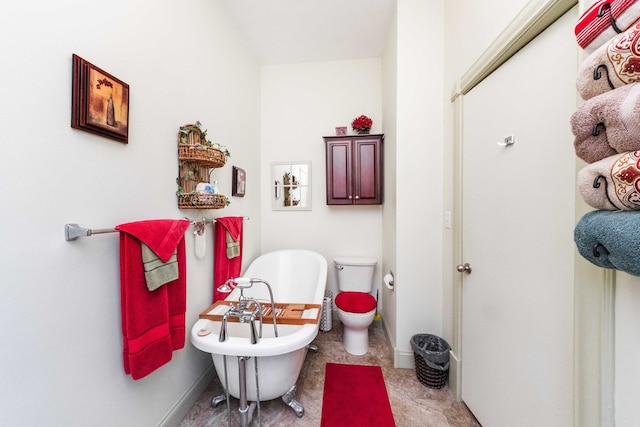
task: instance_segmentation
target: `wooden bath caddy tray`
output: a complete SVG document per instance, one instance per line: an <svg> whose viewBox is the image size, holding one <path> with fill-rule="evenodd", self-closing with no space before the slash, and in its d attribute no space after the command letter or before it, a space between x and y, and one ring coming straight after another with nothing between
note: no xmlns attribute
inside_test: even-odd
<svg viewBox="0 0 640 427"><path fill-rule="evenodd" d="M321 306L316 304L279 303L275 303L276 313L276 324L283 324L297 325L308 324L313 324L317 323L321 313ZM227 311L227 307L233 304L237 304L237 301L229 301L224 300L216 302L199 315L199 318L215 321L222 321L224 313ZM273 318L271 304L267 302L261 304L264 325L271 323ZM239 322L238 317L229 317L226 321L233 322ZM249 308L251 309L254 303L250 303ZM305 318L303 316L306 312Z"/></svg>

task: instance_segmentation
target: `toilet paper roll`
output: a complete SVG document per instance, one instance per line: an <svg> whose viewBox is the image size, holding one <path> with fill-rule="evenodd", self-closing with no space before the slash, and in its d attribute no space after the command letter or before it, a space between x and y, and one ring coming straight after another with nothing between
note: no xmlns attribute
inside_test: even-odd
<svg viewBox="0 0 640 427"><path fill-rule="evenodd" d="M387 288L393 290L394 282L394 277L392 273L388 273L384 276L383 280Z"/></svg>

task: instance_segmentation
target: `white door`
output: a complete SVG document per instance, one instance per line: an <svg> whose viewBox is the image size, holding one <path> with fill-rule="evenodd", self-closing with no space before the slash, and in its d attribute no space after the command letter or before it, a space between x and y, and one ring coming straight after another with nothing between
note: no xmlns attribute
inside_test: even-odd
<svg viewBox="0 0 640 427"><path fill-rule="evenodd" d="M575 7L465 96L463 103L463 259L473 270L463 278L462 383L462 398L484 427L519 426L569 427L573 425L573 245L575 177L575 154L569 120L576 107L575 87L577 48L573 33L577 15ZM514 135L515 143L511 146L497 145L510 135Z"/></svg>

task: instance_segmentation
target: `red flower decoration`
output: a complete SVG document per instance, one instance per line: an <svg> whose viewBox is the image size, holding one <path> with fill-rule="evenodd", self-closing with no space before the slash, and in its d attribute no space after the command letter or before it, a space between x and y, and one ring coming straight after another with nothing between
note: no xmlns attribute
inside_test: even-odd
<svg viewBox="0 0 640 427"><path fill-rule="evenodd" d="M352 128L355 130L367 130L371 129L373 121L368 117L364 115L361 115L353 120L351 124Z"/></svg>

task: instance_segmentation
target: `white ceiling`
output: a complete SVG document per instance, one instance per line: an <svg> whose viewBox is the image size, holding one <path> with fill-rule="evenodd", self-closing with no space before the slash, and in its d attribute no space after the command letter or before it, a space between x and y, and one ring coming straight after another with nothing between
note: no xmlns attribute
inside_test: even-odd
<svg viewBox="0 0 640 427"><path fill-rule="evenodd" d="M395 8L396 0L224 0L260 61L264 65L342 60L377 57L381 54Z"/></svg>

